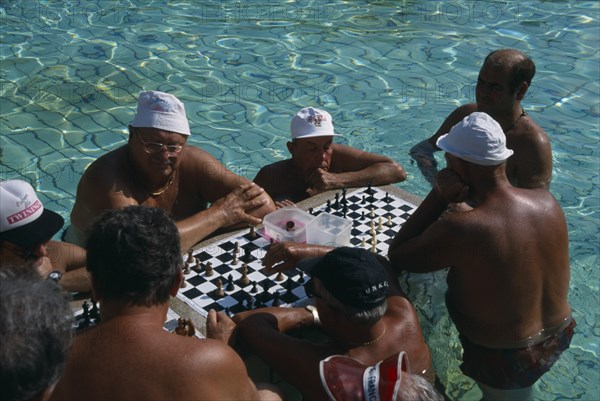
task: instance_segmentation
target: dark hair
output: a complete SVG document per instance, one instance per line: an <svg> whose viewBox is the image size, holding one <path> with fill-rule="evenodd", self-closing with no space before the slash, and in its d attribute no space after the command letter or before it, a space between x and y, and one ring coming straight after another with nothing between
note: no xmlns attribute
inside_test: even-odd
<svg viewBox="0 0 600 401"><path fill-rule="evenodd" d="M526 82L529 87L536 72L536 68L534 63L525 53L512 49L499 49L488 54L484 61L484 65L489 63L493 66L497 66L508 65L510 69L509 82L509 86L513 94L522 82Z"/></svg>
<svg viewBox="0 0 600 401"><path fill-rule="evenodd" d="M133 305L150 306L164 303L169 300L170 290L177 279L182 262L178 229L172 219L162 209L139 206L132 206L122 209L105 211L91 227L87 241L87 268L91 273L93 282L100 292L103 299L117 299L130 301Z"/></svg>
<svg viewBox="0 0 600 401"><path fill-rule="evenodd" d="M0 347L0 392L2 399L18 401L29 400L57 382L64 369L72 337L73 317L68 301L68 294L52 281L43 279L29 269L4 267L0 272L0 336L2 343Z"/></svg>

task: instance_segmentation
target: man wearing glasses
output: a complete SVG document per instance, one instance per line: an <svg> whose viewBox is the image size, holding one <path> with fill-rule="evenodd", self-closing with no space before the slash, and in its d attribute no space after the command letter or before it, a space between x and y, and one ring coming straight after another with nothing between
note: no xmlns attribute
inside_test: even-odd
<svg viewBox="0 0 600 401"><path fill-rule="evenodd" d="M217 230L243 224L248 225L260 224L262 216L276 209L273 202L263 189L249 180L230 171L206 151L186 144L188 138L191 134L183 103L173 95L156 91L140 93L135 117L129 128L129 139L127 144L101 157L91 164L79 182L75 204L71 213L71 225L64 239L70 242L81 244L85 242L85 230L94 218L104 210L136 205L163 208L175 220L180 233L182 249L186 250Z"/></svg>
<svg viewBox="0 0 600 401"><path fill-rule="evenodd" d="M0 269L5 266L22 266L26 269L37 270L40 275L56 281L66 290L86 292L91 290L89 275L84 267L86 255L84 249L74 245L50 240L62 228L64 221L62 217L53 211L46 209L38 198L33 188L27 182L16 180L0 181Z"/></svg>

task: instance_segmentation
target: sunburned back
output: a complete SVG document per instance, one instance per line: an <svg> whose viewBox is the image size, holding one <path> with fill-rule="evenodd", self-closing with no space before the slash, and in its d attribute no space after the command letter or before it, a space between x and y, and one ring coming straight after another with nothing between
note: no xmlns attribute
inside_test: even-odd
<svg viewBox="0 0 600 401"><path fill-rule="evenodd" d="M464 262L452 268L448 276L449 294L449 308L459 330L474 342L492 347L506 347L518 344L542 330L560 324L570 311L566 298L569 280L568 242L566 225L562 211L550 193L544 190L524 190L513 188L506 192L495 196L464 215L449 218L461 218L467 225L463 254Z"/></svg>
<svg viewBox="0 0 600 401"><path fill-rule="evenodd" d="M118 327L110 324L100 326L76 338L66 370L53 396L54 400L76 400L80 399L95 400L173 400L206 399L254 399L251 390L255 389L247 376L240 376L236 363L231 370L227 366L227 359L231 350L219 342L179 336L166 332L159 328L148 328L132 325ZM228 378L234 386L223 386L223 378Z"/></svg>

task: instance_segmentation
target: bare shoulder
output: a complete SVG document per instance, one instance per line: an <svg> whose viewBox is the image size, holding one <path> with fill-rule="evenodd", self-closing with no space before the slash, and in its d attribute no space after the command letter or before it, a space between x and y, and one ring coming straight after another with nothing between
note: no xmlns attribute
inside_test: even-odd
<svg viewBox="0 0 600 401"><path fill-rule="evenodd" d="M535 122L531 116L527 116L530 118L525 119L524 123L518 129L514 129L510 131L509 135L507 136L507 140L510 141L522 143L528 142L534 145L541 146L550 146L549 138L547 134L544 129Z"/></svg>
<svg viewBox="0 0 600 401"><path fill-rule="evenodd" d="M269 164L261 168L253 180L256 184L264 188L269 192L268 187L269 189L274 185L281 185L283 179L293 179L292 170L292 166L291 159L286 159Z"/></svg>
<svg viewBox="0 0 600 401"><path fill-rule="evenodd" d="M452 111L446 118L434 135L429 138L430 143L435 146L435 141L442 135L448 133L451 128L459 122L465 117L478 110L476 103L471 103L460 106Z"/></svg>
<svg viewBox="0 0 600 401"><path fill-rule="evenodd" d="M82 177L82 183L91 183L95 185L101 182L113 182L126 160L126 147L123 146L107 153L101 156L89 165L89 166L85 171Z"/></svg>
<svg viewBox="0 0 600 401"><path fill-rule="evenodd" d="M182 167L189 169L196 168L206 168L210 164L218 164L220 167L221 163L217 159L208 152L204 150L194 146L186 146L182 161Z"/></svg>

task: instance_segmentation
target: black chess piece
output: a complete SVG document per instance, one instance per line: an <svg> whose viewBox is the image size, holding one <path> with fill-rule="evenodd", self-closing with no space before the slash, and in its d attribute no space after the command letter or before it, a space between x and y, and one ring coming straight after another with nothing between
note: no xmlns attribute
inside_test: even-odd
<svg viewBox="0 0 600 401"><path fill-rule="evenodd" d="M275 307L279 307L281 305L280 296L279 292L276 291L273 295L274 295L272 306Z"/></svg>
<svg viewBox="0 0 600 401"><path fill-rule="evenodd" d="M312 207L308 209L309 214L314 215L314 210Z"/></svg>
<svg viewBox="0 0 600 401"><path fill-rule="evenodd" d="M327 200L326 207L326 212L330 212L331 210L331 201L329 200Z"/></svg>
<svg viewBox="0 0 600 401"><path fill-rule="evenodd" d="M99 310L96 302L94 301L92 301L92 307L90 310L90 317L96 321L98 321L100 317Z"/></svg>
<svg viewBox="0 0 600 401"><path fill-rule="evenodd" d="M235 285L234 285L232 276L230 273L227 278L228 283L226 289L226 291L233 291L235 289Z"/></svg>
<svg viewBox="0 0 600 401"><path fill-rule="evenodd" d="M256 293L258 291L257 286L257 282L255 281L252 282L252 287L250 291L250 293Z"/></svg>

